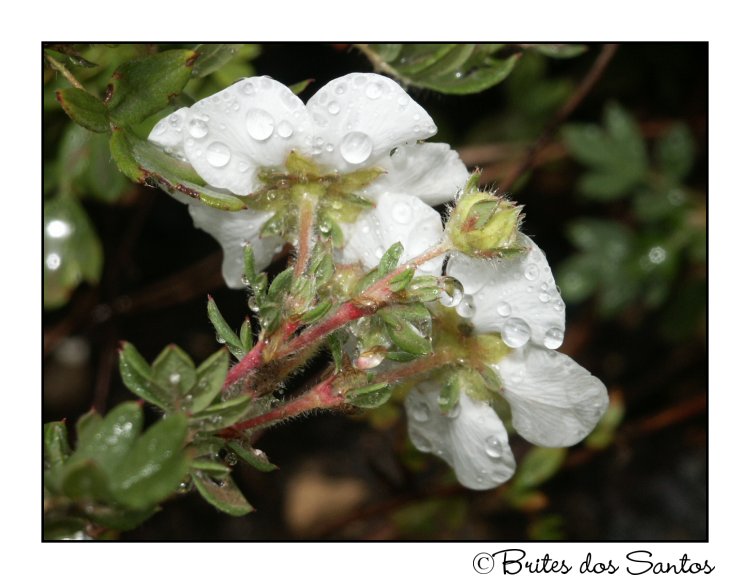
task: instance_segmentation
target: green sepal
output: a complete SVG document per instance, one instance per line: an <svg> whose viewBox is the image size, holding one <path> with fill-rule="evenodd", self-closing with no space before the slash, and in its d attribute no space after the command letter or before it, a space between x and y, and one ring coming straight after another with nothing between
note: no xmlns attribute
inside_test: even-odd
<svg viewBox="0 0 750 584"><path fill-rule="evenodd" d="M240 199L232 195L215 191L202 190L198 193L198 197L201 202L208 207L224 211L233 212L239 211L247 208L247 205Z"/></svg>
<svg viewBox="0 0 750 584"><path fill-rule="evenodd" d="M130 61L120 66L113 75L107 104L112 119L120 124L128 126L135 124L160 111L169 105L172 99L180 93L190 78L198 53L187 50L170 50Z"/></svg>
<svg viewBox="0 0 750 584"><path fill-rule="evenodd" d="M184 415L174 414L161 420L152 426L136 440L135 444L123 461L112 474L113 495L120 504L132 509L147 509L157 504L177 490L189 467L189 462L183 448L187 432L187 420Z"/></svg>
<svg viewBox="0 0 750 584"><path fill-rule="evenodd" d="M317 306L309 310L302 316L301 321L304 324L311 324L323 318L329 312L333 305L330 300L324 300L319 302Z"/></svg>
<svg viewBox="0 0 750 584"><path fill-rule="evenodd" d="M195 385L197 377L196 376L195 366L190 356L176 345L170 344L159 354L152 364L152 368L155 382L164 388L174 389L179 388L179 393L184 395ZM172 382L175 375L176 382Z"/></svg>
<svg viewBox="0 0 750 584"><path fill-rule="evenodd" d="M222 429L230 426L243 418L248 412L252 406L252 397L248 395L243 395L236 398L220 402L207 408L195 416L193 419L199 426L200 430L208 432Z"/></svg>
<svg viewBox="0 0 750 584"><path fill-rule="evenodd" d="M240 339L228 324L221 314L213 298L208 296L207 311L209 319L216 331L219 342L224 342L229 350L236 358L241 360L244 356L246 352Z"/></svg>
<svg viewBox="0 0 750 584"><path fill-rule="evenodd" d="M226 446L230 449L242 459L256 469L262 472L270 472L278 469L277 466L269 461L265 453L259 450L245 448L239 441L229 441Z"/></svg>
<svg viewBox="0 0 750 584"><path fill-rule="evenodd" d="M442 413L447 414L455 407L459 400L461 392L461 382L457 373L452 373L441 387L437 402Z"/></svg>
<svg viewBox="0 0 750 584"><path fill-rule="evenodd" d="M227 351L222 348L207 358L197 369L197 381L194 388L190 392L192 399L190 403L190 410L193 414L201 412L211 404L221 391L229 366L229 357Z"/></svg>
<svg viewBox="0 0 750 584"><path fill-rule="evenodd" d="M242 46L241 44L221 44L199 44L194 49L197 54L195 61L192 68L192 77L202 78L209 75L220 69L230 61L237 53Z"/></svg>
<svg viewBox="0 0 750 584"><path fill-rule="evenodd" d="M142 399L157 406L165 411L169 410L172 402L172 397L166 390L155 383L152 368L131 343L124 342L120 350L119 359L119 368L122 379L127 388L137 396Z"/></svg>
<svg viewBox="0 0 750 584"><path fill-rule="evenodd" d="M387 383L379 383L355 389L347 393L346 398L347 402L358 407L367 409L379 407L387 402L390 398L392 394L392 387Z"/></svg>
<svg viewBox="0 0 750 584"><path fill-rule="evenodd" d="M231 478L227 477L218 482L218 483L210 477L198 472L194 472L190 474L198 491L206 501L221 511L233 516L243 516L254 510Z"/></svg>
<svg viewBox="0 0 750 584"><path fill-rule="evenodd" d="M285 216L281 213L276 213L264 223L260 230L259 237L267 237L278 236L283 237L286 233L288 227Z"/></svg>
<svg viewBox="0 0 750 584"><path fill-rule="evenodd" d="M104 133L110 130L107 108L101 101L84 90L74 87L56 91L56 97L66 114L75 122L81 126L93 132Z"/></svg>

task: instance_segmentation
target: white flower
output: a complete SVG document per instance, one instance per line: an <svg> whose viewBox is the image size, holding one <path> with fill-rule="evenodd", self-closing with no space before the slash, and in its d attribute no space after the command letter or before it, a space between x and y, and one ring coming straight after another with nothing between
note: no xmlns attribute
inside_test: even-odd
<svg viewBox="0 0 750 584"><path fill-rule="evenodd" d="M478 260L459 255L452 257L446 271L462 283L465 295L457 310L460 315L470 319L477 333L499 333L511 351L498 362L489 364L501 380L503 388L501 394L510 406L513 426L522 437L537 445L549 447L563 447L575 444L591 432L607 408L609 398L603 383L567 356L554 350L562 344L565 326L565 309L545 256L532 240L521 233L520 242L528 251L507 259ZM512 473L514 463L501 422L490 406L463 395L453 414L442 414L437 404L440 390L435 384L423 383L412 390L406 402L410 434L416 445L421 437L429 437L430 450L454 466L459 482L473 489L492 488L504 482Z"/></svg>
<svg viewBox="0 0 750 584"><path fill-rule="evenodd" d="M208 185L239 195L249 195L263 186L257 174L262 168L281 168L292 150L312 159L326 171L344 173L377 166L387 171L359 194L377 203L375 209L362 213L356 223L342 225L347 241L342 254L344 261L361 261L368 269L377 264L379 250L401 240L406 248L405 259L418 254L442 239L440 215L429 206L450 200L469 176L456 153L444 144L417 144L437 132L431 117L395 81L377 74L350 74L329 82L305 104L284 85L265 76L245 79L158 122L148 138L177 158L187 160ZM268 264L281 239L273 236L261 241L258 231L272 214L248 209L233 213L214 210L190 200L190 212L196 225L218 238L225 252L223 273L229 287L242 288L242 242L252 244L260 270Z"/></svg>

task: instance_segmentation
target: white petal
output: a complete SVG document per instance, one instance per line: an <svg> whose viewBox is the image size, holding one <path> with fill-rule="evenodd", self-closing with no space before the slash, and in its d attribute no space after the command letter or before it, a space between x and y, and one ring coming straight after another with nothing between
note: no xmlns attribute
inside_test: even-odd
<svg viewBox="0 0 750 584"><path fill-rule="evenodd" d="M540 446L555 447L570 446L580 441L593 430L608 406L608 396L604 384L567 355L532 345L523 350L515 351L493 366L503 382L503 395L511 406L513 424L518 433L529 441Z"/></svg>
<svg viewBox="0 0 750 584"><path fill-rule="evenodd" d="M346 241L341 253L343 262L348 263L360 262L367 270L376 267L385 251L393 244L400 241L404 247L401 264L418 256L441 241L443 236L443 227L440 214L415 196L395 194L386 194L379 198L375 209L363 212L355 223L341 225ZM424 263L419 269L420 273L438 275L442 266L442 256Z"/></svg>
<svg viewBox="0 0 750 584"><path fill-rule="evenodd" d="M436 143L424 143L420 144L399 146L389 156L382 159L378 165L386 170L387 174L382 175L368 190L372 194L391 192L406 193L417 196L431 206L436 205L452 200L467 181L469 173L457 153L446 144Z"/></svg>
<svg viewBox="0 0 750 584"><path fill-rule="evenodd" d="M505 427L491 406L485 403L476 401L462 393L454 410L446 414L442 413L438 404L439 387L424 383L411 390L405 402L409 423L408 427L410 439L418 450L435 454L452 466L460 483L466 487L478 490L494 488L508 480L515 472L515 461L509 446Z"/></svg>
<svg viewBox="0 0 750 584"><path fill-rule="evenodd" d="M149 135L148 140L162 148L166 153L171 155L180 160L186 160L183 144L185 121L188 114L188 107L183 107L158 122L154 127Z"/></svg>
<svg viewBox="0 0 750 584"><path fill-rule="evenodd" d="M478 332L500 332L508 346L520 347L529 342L555 349L562 344L565 327L565 307L544 254L530 238L521 234L522 244L530 250L514 257L489 261L470 258L458 254L452 257L447 268L447 273L461 281L465 293L471 295L476 309L472 321Z"/></svg>
<svg viewBox="0 0 750 584"><path fill-rule="evenodd" d="M303 103L283 84L266 77L255 77L243 80L189 107L184 130L184 148L187 158L201 177L213 187L227 189L235 194L246 195L259 187L255 172L260 167L281 166L292 149L308 152L312 140L310 119Z"/></svg>
<svg viewBox="0 0 750 584"><path fill-rule="evenodd" d="M261 270L269 265L274 255L283 243L283 239L276 237L259 238L261 226L274 214L252 210L232 212L220 211L201 204L190 204L189 209L195 225L215 237L222 246L224 253L222 268L224 279L229 287L237 289L244 287L242 280L244 269L244 254L243 245L246 243L253 246L257 270Z"/></svg>
<svg viewBox="0 0 750 584"><path fill-rule="evenodd" d="M308 102L307 106L314 122L315 152L322 163L342 171L363 166L369 166L385 155L394 147L408 142L427 138L436 133L436 128L430 116L394 81L386 77L370 73L356 73L341 77L330 82L318 91Z"/></svg>

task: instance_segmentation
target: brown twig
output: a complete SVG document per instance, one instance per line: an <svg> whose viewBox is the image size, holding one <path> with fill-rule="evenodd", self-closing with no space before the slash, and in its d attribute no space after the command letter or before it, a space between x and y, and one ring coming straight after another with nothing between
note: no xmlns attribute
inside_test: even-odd
<svg viewBox="0 0 750 584"><path fill-rule="evenodd" d="M528 150L526 154L513 170L507 174L499 188L501 192L508 191L518 178L533 166L535 158L540 150L550 141L563 121L574 111L598 81L608 66L618 47L618 44L605 44L596 60L587 74L582 80L573 94L559 110Z"/></svg>

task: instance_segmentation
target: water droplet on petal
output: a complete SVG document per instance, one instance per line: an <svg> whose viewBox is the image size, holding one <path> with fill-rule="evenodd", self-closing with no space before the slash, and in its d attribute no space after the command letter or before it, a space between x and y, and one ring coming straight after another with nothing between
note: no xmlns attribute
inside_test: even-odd
<svg viewBox="0 0 750 584"><path fill-rule="evenodd" d="M395 222L405 225L409 223L412 219L413 213L411 207L408 203L402 201L398 201L393 207L391 211L391 215Z"/></svg>
<svg viewBox="0 0 750 584"><path fill-rule="evenodd" d="M238 170L242 173L244 173L248 171L249 169L249 165L245 162L243 161L238 164Z"/></svg>
<svg viewBox="0 0 750 584"><path fill-rule="evenodd" d="M168 119L170 124L173 128L175 128L179 125L180 121L180 117L176 114L172 114Z"/></svg>
<svg viewBox="0 0 750 584"><path fill-rule="evenodd" d="M496 311L498 315L504 318L509 316L512 310L510 304L506 302L502 301L496 306Z"/></svg>
<svg viewBox="0 0 750 584"><path fill-rule="evenodd" d="M526 268L524 272L525 278L531 281L535 280L539 274L539 269L538 265L534 264L529 264Z"/></svg>
<svg viewBox="0 0 750 584"><path fill-rule="evenodd" d="M270 113L262 109L255 108L248 111L246 118L246 128L250 136L254 139L259 141L263 141L269 138L273 133L275 124L273 118Z"/></svg>
<svg viewBox="0 0 750 584"><path fill-rule="evenodd" d="M476 308L473 297L467 294L464 297L458 306L457 305L456 311L459 315L465 318L471 318L476 312Z"/></svg>
<svg viewBox="0 0 750 584"><path fill-rule="evenodd" d="M337 84L337 85L334 90L336 94L341 95L345 93L346 89L346 84L342 82L342 83Z"/></svg>
<svg viewBox="0 0 750 584"><path fill-rule="evenodd" d="M347 134L342 141L340 147L341 154L345 161L352 164L358 164L367 160L372 153L373 145L372 141L368 135L358 131L354 131Z"/></svg>
<svg viewBox="0 0 750 584"><path fill-rule="evenodd" d="M397 102L399 106L403 108L407 105L408 105L409 99L406 95L402 95L398 98Z"/></svg>
<svg viewBox="0 0 750 584"><path fill-rule="evenodd" d="M163 120L162 120L154 127L153 131L154 135L158 136L163 134L167 129L167 127Z"/></svg>
<svg viewBox="0 0 750 584"><path fill-rule="evenodd" d="M461 282L449 276L442 279L441 286L440 303L444 306L451 308L457 306L462 301L464 294L464 290Z"/></svg>
<svg viewBox="0 0 750 584"><path fill-rule="evenodd" d="M545 292L541 292L538 296L540 302L545 303L549 302L550 298L549 294Z"/></svg>
<svg viewBox="0 0 750 584"><path fill-rule="evenodd" d="M529 341L531 333L529 326L523 319L517 318L509 318L503 325L501 329L501 335L506 345L512 348L518 348L523 346Z"/></svg>
<svg viewBox="0 0 750 584"><path fill-rule="evenodd" d="M432 452L432 445L426 437L421 434L412 431L410 435L413 444L417 450L424 453L428 453Z"/></svg>
<svg viewBox="0 0 750 584"><path fill-rule="evenodd" d="M496 436L491 436L486 439L485 444L485 451L487 455L491 458L501 458L503 454L504 448L504 444L503 440Z"/></svg>
<svg viewBox="0 0 750 584"><path fill-rule="evenodd" d="M544 342L544 346L550 349L555 349L559 348L562 344L564 336L564 332L560 329L556 327L548 329L545 335Z"/></svg>
<svg viewBox="0 0 750 584"><path fill-rule="evenodd" d="M278 135L283 138L289 138L293 134L294 130L292 124L285 120L278 125L277 130Z"/></svg>
<svg viewBox="0 0 750 584"><path fill-rule="evenodd" d="M430 417L430 413L429 408L426 404L422 403L417 403L414 407L410 409L411 416L415 421L420 422L426 422Z"/></svg>
<svg viewBox="0 0 750 584"><path fill-rule="evenodd" d="M383 93L383 85L379 82L373 82L368 84L365 90L365 94L368 98L373 99L377 99L381 97Z"/></svg>
<svg viewBox="0 0 750 584"><path fill-rule="evenodd" d="M231 153L229 148L224 144L220 142L213 142L206 148L206 159L213 167L220 168L226 166L231 158Z"/></svg>
<svg viewBox="0 0 750 584"><path fill-rule="evenodd" d="M208 126L205 121L196 118L190 121L188 128L189 134L194 138L198 139L202 138L206 136L209 130Z"/></svg>
<svg viewBox="0 0 750 584"><path fill-rule="evenodd" d="M335 115L339 113L341 109L339 103L335 101L332 101L328 104L327 109L330 114Z"/></svg>

